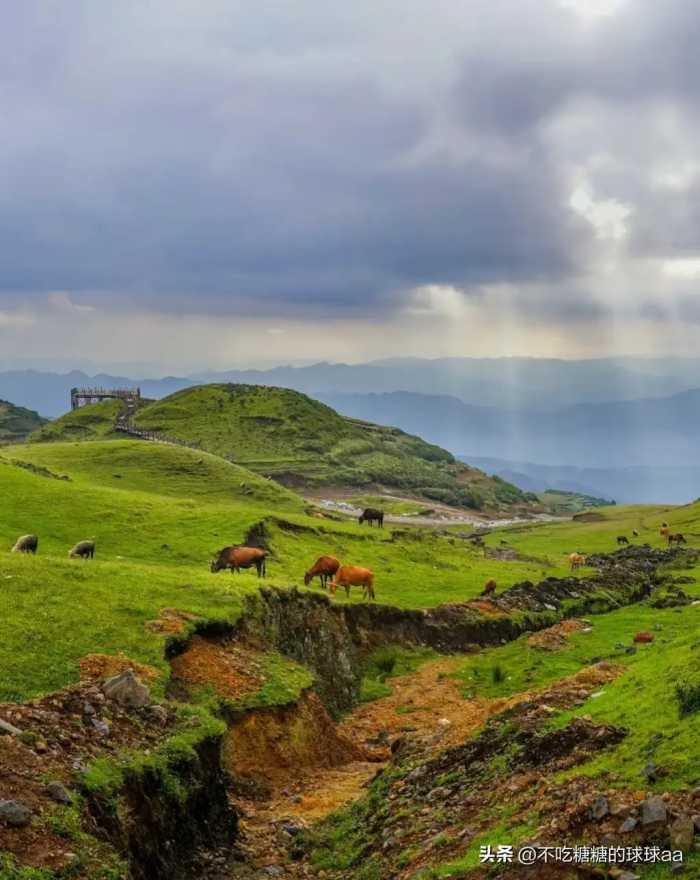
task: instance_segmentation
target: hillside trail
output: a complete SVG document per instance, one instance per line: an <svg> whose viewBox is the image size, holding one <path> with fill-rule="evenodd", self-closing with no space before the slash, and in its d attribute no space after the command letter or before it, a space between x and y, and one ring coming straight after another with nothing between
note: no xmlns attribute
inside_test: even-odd
<svg viewBox="0 0 700 880"><path fill-rule="evenodd" d="M433 503L434 514L385 514L384 522L391 525L404 525L425 527L466 526L479 529L494 529L513 525L532 524L536 522L554 522L567 520L569 517L543 513L529 514L525 516L497 517L476 513L469 515L462 510L445 504ZM305 493L306 500L328 511L340 513L356 519L363 510L346 501L341 494L329 499L326 494ZM416 498L392 494L387 500L402 502L416 503Z"/></svg>
<svg viewBox="0 0 700 880"><path fill-rule="evenodd" d="M299 769L285 776L276 775L269 780L272 785L271 797L266 801L235 799L235 806L240 815L241 844L239 848L247 865L227 876L231 878L280 876L287 877L315 877L306 864L288 862L288 845L295 830L316 822L360 797L368 783L386 764L391 756L391 745L403 736L418 737L437 750L461 742L480 727L492 715L529 696L523 693L508 699L465 699L460 695L459 681L452 677L459 661L453 657L428 662L413 673L390 679L392 694L369 703L361 704L338 724L337 731L341 738L360 746L365 753L366 760L352 760L338 767Z"/></svg>

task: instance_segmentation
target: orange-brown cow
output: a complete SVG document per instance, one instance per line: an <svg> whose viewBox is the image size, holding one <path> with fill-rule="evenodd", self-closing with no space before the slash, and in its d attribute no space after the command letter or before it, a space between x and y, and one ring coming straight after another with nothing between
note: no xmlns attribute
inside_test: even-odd
<svg viewBox="0 0 700 880"><path fill-rule="evenodd" d="M330 585L331 594L335 594L338 586L345 586L346 594L349 597L351 586L363 586L363 597L375 598L375 594L373 585L374 579L373 571L360 567L348 565L341 565Z"/></svg>
<svg viewBox="0 0 700 880"><path fill-rule="evenodd" d="M266 573L265 559L267 554L264 549L256 547L236 546L230 546L222 549L217 558L211 562L210 570L216 572L230 567L232 573L238 573L241 569L256 568L258 577L264 577Z"/></svg>
<svg viewBox="0 0 700 880"><path fill-rule="evenodd" d="M497 583L495 579L491 578L486 583L482 591L482 595L490 595L495 593L497 587Z"/></svg>
<svg viewBox="0 0 700 880"><path fill-rule="evenodd" d="M571 553L569 557L570 566L571 570L574 570L585 565L586 563L586 558L584 555L577 553Z"/></svg>
<svg viewBox="0 0 700 880"><path fill-rule="evenodd" d="M662 526L659 533L661 537L665 537L668 538L669 534L669 527L667 526Z"/></svg>
<svg viewBox="0 0 700 880"><path fill-rule="evenodd" d="M328 581L332 579L340 567L340 561L336 558L332 556L320 556L309 570L305 572L304 579L304 583L307 587L314 577L319 577L323 589L327 589Z"/></svg>

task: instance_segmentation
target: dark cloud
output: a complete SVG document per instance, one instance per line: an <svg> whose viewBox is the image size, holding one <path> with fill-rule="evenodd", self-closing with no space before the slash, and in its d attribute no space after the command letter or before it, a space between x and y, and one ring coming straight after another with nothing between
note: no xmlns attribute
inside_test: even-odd
<svg viewBox="0 0 700 880"><path fill-rule="evenodd" d="M421 3L287 3L263 10L247 2L127 1L109 8L83 0L28 0L7 10L0 40L1 103L6 132L0 144L0 235L3 251L0 302L69 289L73 301L224 313L335 316L393 309L405 302L406 291L419 285L544 284L540 308L561 314L564 281L590 268L596 258L595 230L568 206L573 169L601 149L618 158L614 169L594 168L589 177L603 198L633 200L648 209L629 220L632 251L699 245L693 192L677 193L664 208L648 175L653 156L641 149L654 102L672 102L690 114L698 98L691 77L700 65L694 45L700 13L691 2L628 0L616 15L586 27L554 0L436 0L429 22ZM556 127L584 101L591 102L580 124L596 141L567 138ZM590 315L600 311L594 296L577 295L572 314ZM597 125L627 111L631 119L602 129ZM654 211L662 211L668 222L658 224Z"/></svg>

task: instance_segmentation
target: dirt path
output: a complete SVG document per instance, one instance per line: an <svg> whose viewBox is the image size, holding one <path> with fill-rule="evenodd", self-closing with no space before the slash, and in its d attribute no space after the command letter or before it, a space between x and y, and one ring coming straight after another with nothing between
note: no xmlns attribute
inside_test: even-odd
<svg viewBox="0 0 700 880"><path fill-rule="evenodd" d="M459 693L459 682L449 676L457 665L456 659L441 659L427 663L416 672L389 680L394 693L389 696L359 706L338 725L338 734L366 750L367 761L354 761L332 769L314 768L294 772L283 782L275 778L272 798L262 802L237 799L236 805L241 813L242 848L248 864L255 867L252 874L237 874L233 876L271 876L266 869L282 867L284 876L306 877L311 875L303 864L285 864L287 845L290 838L285 828L312 823L358 798L366 785L391 757L391 744L404 735L419 737L437 749L462 741L484 723L489 716L524 698L522 694L509 700L464 700Z"/></svg>
<svg viewBox="0 0 700 880"><path fill-rule="evenodd" d="M553 522L565 520L569 517L555 516L550 514L542 513L519 517L490 517L484 514L467 514L462 510L433 502L430 506L435 510L434 515L400 514L385 514L385 523L397 525L411 525L427 527L453 526L460 525L481 529L490 529L519 524L532 524L536 522ZM307 494L305 499L329 511L343 514L355 518L363 511L346 501L340 496L332 498ZM392 495L390 500L416 503L418 499Z"/></svg>

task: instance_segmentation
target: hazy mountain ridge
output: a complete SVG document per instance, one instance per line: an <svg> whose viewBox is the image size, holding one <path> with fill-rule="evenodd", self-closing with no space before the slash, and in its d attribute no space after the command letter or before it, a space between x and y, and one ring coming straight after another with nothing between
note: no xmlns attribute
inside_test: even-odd
<svg viewBox="0 0 700 880"><path fill-rule="evenodd" d="M650 359L628 358L570 361L551 359L517 358L446 358L442 359L396 358L362 364L340 364L320 363L303 366L281 366L265 370L233 370L149 379L101 373L92 376L80 369L63 374L33 370L0 371L0 396L52 417L64 413L70 388L74 385L139 385L145 397L159 398L195 384L228 382L269 385L288 388L312 395L345 393L360 394L400 392L453 396L467 404L477 406L496 406L502 409L552 411L579 404L666 397L700 387L700 359Z"/></svg>
<svg viewBox="0 0 700 880"><path fill-rule="evenodd" d="M470 458L486 456L511 461L529 461L543 464L576 465L591 467L621 467L670 463L677 465L700 465L700 448L697 443L700 427L700 390L692 390L668 397L599 404L580 404L554 412L513 410L471 406L454 397L425 395L408 392L360 395L320 394L320 398L345 414L399 426L408 431L416 431L429 440Z"/></svg>
<svg viewBox="0 0 700 880"><path fill-rule="evenodd" d="M203 381L253 382L291 387L306 393L377 393L407 390L427 394L448 394L475 405L504 407L516 409L554 409L577 403L598 402L667 396L696 387L700 382L700 360L684 359L641 359L635 358L575 360L524 358L445 358L438 359L393 358L356 365L321 363L302 367L284 366L266 370L233 370L220 373L203 373L196 377Z"/></svg>
<svg viewBox="0 0 700 880"><path fill-rule="evenodd" d="M609 499L624 504L660 503L681 504L695 500L700 492L700 466L635 466L624 468L585 468L543 465L530 462L517 462L478 456L469 458L470 463L506 479L525 491L541 492L548 488L572 491Z"/></svg>

